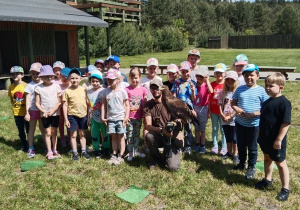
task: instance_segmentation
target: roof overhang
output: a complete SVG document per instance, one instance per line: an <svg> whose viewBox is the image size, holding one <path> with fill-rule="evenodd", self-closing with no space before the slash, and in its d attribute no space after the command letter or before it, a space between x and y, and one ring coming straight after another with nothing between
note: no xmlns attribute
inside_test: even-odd
<svg viewBox="0 0 300 210"><path fill-rule="evenodd" d="M108 23L100 19L82 11L74 8L68 5L63 3L56 0L0 0L0 21L9 21L22 22L41 23L56 24L73 25L84 26L105 27L109 27Z"/></svg>

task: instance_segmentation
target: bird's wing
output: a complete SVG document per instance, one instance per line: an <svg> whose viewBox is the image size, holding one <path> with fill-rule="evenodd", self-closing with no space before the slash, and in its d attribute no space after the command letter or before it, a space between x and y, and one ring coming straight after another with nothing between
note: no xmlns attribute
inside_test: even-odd
<svg viewBox="0 0 300 210"><path fill-rule="evenodd" d="M177 119L178 118L182 119L184 123L188 122L188 123L192 121L193 120L191 111L188 106L185 102L175 97L170 97L166 99L166 105L168 110L172 116L175 115Z"/></svg>

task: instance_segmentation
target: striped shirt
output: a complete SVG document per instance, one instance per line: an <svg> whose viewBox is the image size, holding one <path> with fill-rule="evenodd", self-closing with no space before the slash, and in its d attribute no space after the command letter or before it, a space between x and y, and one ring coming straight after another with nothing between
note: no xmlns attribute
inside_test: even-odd
<svg viewBox="0 0 300 210"><path fill-rule="evenodd" d="M243 109L245 113L252 113L261 109L262 103L268 99L269 97L266 93L263 87L259 86L259 85L255 87L250 88L245 85L242 85L237 88L233 95L233 99L237 100L237 106L242 109ZM236 115L235 121L239 124L246 127L252 127L259 126L259 121L260 117L254 117L249 119L244 116L240 116Z"/></svg>

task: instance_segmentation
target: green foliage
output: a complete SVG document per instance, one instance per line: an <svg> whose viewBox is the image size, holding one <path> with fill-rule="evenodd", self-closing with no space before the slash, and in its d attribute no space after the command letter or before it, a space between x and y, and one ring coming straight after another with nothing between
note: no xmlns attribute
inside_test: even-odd
<svg viewBox="0 0 300 210"><path fill-rule="evenodd" d="M290 5L286 5L288 6L285 6L280 14L276 20L275 25L275 26L277 33L284 34L296 34L300 32L299 27L300 26L299 22L299 10L297 10L294 6Z"/></svg>

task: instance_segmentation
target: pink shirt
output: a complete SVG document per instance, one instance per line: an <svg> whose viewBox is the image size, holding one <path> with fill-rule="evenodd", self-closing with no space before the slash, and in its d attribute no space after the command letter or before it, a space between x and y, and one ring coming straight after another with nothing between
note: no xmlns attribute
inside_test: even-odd
<svg viewBox="0 0 300 210"><path fill-rule="evenodd" d="M197 85L197 93L196 98L193 103L196 106L207 106L209 101L209 95L208 88L206 83L204 83L200 86Z"/></svg>
<svg viewBox="0 0 300 210"><path fill-rule="evenodd" d="M148 92L146 88L141 86L137 88L131 87L133 86L129 86L125 88L126 92L127 92L130 106L130 110L129 117L131 119L141 119L143 116L143 103L144 99Z"/></svg>

